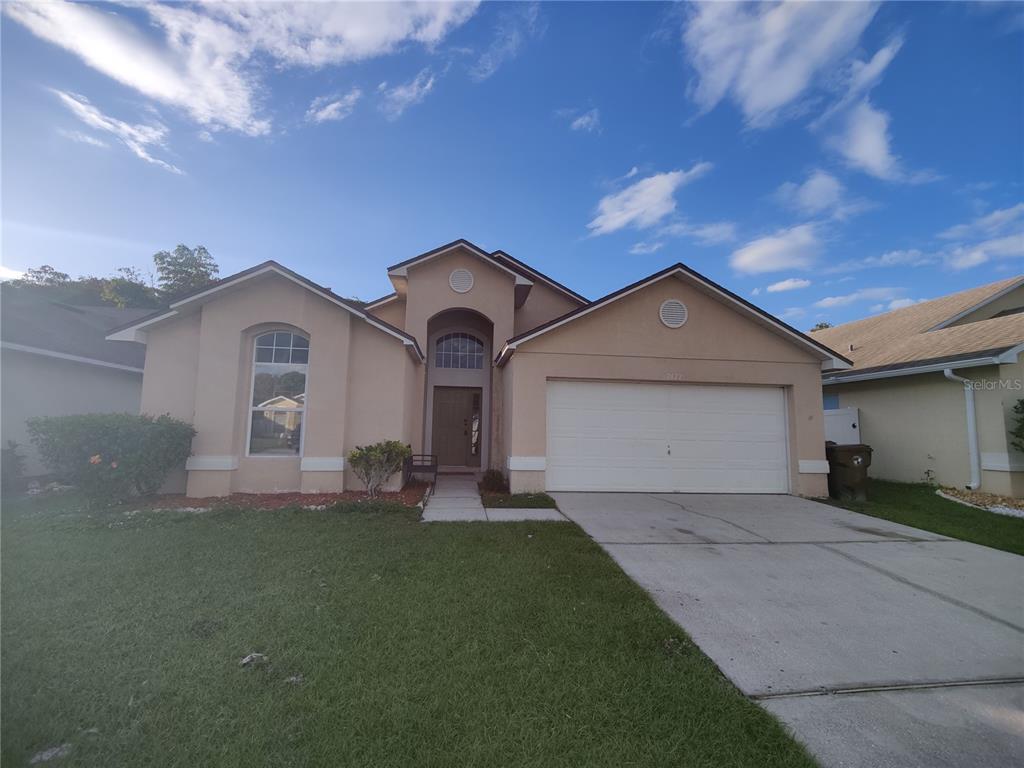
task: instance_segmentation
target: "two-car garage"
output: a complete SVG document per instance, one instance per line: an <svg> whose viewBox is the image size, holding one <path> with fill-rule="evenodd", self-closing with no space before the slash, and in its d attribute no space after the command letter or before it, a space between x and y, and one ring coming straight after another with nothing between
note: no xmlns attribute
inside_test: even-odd
<svg viewBox="0 0 1024 768"><path fill-rule="evenodd" d="M547 383L547 488L556 491L600 491L789 493L786 403L783 388L767 386L729 386L674 383L656 384L595 381L553 381Z"/></svg>

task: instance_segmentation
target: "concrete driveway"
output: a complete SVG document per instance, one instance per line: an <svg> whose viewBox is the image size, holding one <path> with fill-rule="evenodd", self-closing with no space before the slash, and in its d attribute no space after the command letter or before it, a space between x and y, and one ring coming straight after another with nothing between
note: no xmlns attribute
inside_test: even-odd
<svg viewBox="0 0 1024 768"><path fill-rule="evenodd" d="M785 722L826 766L966 766L1018 764L1024 754L1024 558L790 496L555 493L561 511L602 545L744 692Z"/></svg>

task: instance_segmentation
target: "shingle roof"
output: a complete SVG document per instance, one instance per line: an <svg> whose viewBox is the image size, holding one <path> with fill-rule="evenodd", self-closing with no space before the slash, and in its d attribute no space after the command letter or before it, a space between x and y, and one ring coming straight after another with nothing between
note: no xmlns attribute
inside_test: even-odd
<svg viewBox="0 0 1024 768"><path fill-rule="evenodd" d="M26 288L4 284L0 298L0 336L3 342L138 368L143 368L145 357L145 346L136 343L107 341L105 337L110 329L149 314L150 310L68 305L48 298L45 289Z"/></svg>
<svg viewBox="0 0 1024 768"><path fill-rule="evenodd" d="M854 368L834 376L840 378L871 368L957 357L993 350L1004 350L1024 342L1024 314L1010 315L932 330L946 321L1000 294L1021 281L1021 275L842 325L814 332L813 337L854 361Z"/></svg>

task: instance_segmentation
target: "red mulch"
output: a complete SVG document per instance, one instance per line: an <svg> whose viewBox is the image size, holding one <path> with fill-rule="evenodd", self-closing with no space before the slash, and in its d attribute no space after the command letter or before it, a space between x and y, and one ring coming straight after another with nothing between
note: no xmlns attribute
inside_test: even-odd
<svg viewBox="0 0 1024 768"><path fill-rule="evenodd" d="M251 508L272 510L289 507L330 505L340 501L359 501L368 500L368 495L362 491L348 491L340 493L301 493L297 492L260 494L246 493L234 493L226 497L190 497L183 495L161 495L150 500L146 507L160 509L243 506ZM413 480L399 492L383 492L378 495L378 500L396 502L411 507L416 506L422 499L426 491L427 483Z"/></svg>

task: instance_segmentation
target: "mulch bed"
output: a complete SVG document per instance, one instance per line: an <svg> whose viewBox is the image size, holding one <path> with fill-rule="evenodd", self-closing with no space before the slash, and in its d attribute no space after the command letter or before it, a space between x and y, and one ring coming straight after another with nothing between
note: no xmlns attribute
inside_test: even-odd
<svg viewBox="0 0 1024 768"><path fill-rule="evenodd" d="M143 508L156 509L169 509L227 507L243 506L249 508L270 510L291 507L305 507L330 505L342 501L364 501L370 499L364 491L348 491L340 493L300 493L296 492L259 494L247 493L235 493L225 497L190 497L183 495L163 495L152 498ZM413 481L400 491L379 493L377 500L399 503L409 507L414 507L422 500L427 488L427 482Z"/></svg>

